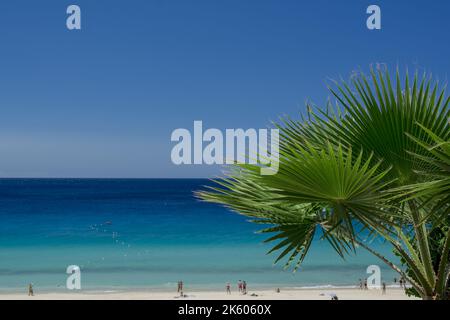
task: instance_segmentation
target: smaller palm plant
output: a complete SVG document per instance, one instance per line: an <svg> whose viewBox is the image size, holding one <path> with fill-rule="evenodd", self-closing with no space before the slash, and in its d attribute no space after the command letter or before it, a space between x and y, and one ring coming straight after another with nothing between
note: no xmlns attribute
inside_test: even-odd
<svg viewBox="0 0 450 320"><path fill-rule="evenodd" d="M425 156L416 155L428 164L427 170L421 172L424 176L425 182L400 188L399 191L405 191L404 195L409 196L409 199L423 199L423 206L432 203L432 207L428 206L428 211L441 213L434 219L441 219L445 222L430 231L430 247L433 263L433 268L436 274L436 290L449 300L450 296L449 266L450 252L450 218L449 214L450 192L450 142L443 140L426 128L420 125L424 132L424 138L419 139L412 136L409 136L427 152ZM407 291L414 295L421 295L413 288ZM408 272L411 277L415 278L415 274L408 267Z"/></svg>

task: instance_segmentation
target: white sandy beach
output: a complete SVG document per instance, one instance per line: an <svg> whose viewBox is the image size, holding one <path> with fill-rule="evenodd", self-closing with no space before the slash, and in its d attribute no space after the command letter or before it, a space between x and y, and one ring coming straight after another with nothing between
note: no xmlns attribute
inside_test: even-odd
<svg viewBox="0 0 450 320"><path fill-rule="evenodd" d="M367 290L336 288L329 289L282 289L280 293L275 292L275 290L258 290L250 291L246 296L235 292L230 295L220 291L199 291L185 292L186 297L180 297L176 293L166 292L144 291L126 291L104 292L91 292L87 291L60 293L42 293L36 292L34 297L28 297L25 291L23 294L17 293L0 293L0 300L329 300L331 299L329 294L333 293L337 295L340 300L411 300L416 299L406 296L403 290L399 288L389 288L384 296L380 290Z"/></svg>

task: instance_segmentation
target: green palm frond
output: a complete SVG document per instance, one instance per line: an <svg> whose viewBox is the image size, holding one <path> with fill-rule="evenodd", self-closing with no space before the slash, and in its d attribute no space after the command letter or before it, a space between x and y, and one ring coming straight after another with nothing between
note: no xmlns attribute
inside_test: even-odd
<svg viewBox="0 0 450 320"><path fill-rule="evenodd" d="M387 71L372 70L368 77L362 74L347 82L339 82L329 90L337 101L336 107L330 104L323 110L308 105L308 115L299 121L286 118L275 125L280 133L278 173L271 175L260 175L260 165L235 165L228 176L215 180L216 185L196 194L203 200L221 204L252 219L254 223L270 225L261 233L274 233L267 241L276 243L271 252L280 251L277 261L286 258L288 266L295 260L297 268L307 254L314 237L319 236L327 241L342 258L360 245L379 257L408 280L425 299L432 296L441 298L450 263L440 261L439 272L434 271L428 239L432 230L441 225L440 215L448 213L449 201L449 138L450 99L444 88L427 76L419 77L416 72L411 82L408 74L402 78L397 70L394 82ZM411 271L411 276L370 248L368 239L377 236L392 244ZM450 248L450 234L443 247ZM448 252L441 257L448 258Z"/></svg>
<svg viewBox="0 0 450 320"><path fill-rule="evenodd" d="M218 186L196 194L203 200L223 204L231 209L247 216L259 219L252 222L269 224L274 226L263 231L278 233L270 241L281 238L285 239L275 246L274 250L285 247L277 261L291 253L288 264L298 255L298 262L303 261L317 228L320 228L323 236L342 257L354 248L353 241L355 234L352 219L357 216L366 224L382 224L388 212L385 207L382 211L376 204L381 202L383 195L378 191L384 189L389 184L381 181L389 170L378 173L379 163L373 164L370 156L363 162L362 152L354 159L350 150L346 153L339 146L336 151L329 143L326 150L317 150L313 145L308 145L304 148L300 146L290 152L281 152L279 172L275 175L260 176L256 166L242 165L231 177L216 181Z"/></svg>
<svg viewBox="0 0 450 320"><path fill-rule="evenodd" d="M234 170L234 176L238 170L240 178L232 178L217 180L217 187L208 187L209 191L196 192L196 196L206 201L223 204L230 209L252 218L252 222L271 226L260 231L262 233L274 233L276 234L265 241L268 242L280 241L271 249L269 253L283 249L276 261L277 262L286 257L288 258L285 266L287 267L297 258L296 269L305 257L316 232L318 225L316 220L317 218L315 211L318 209L313 206L301 204L289 204L278 200L279 196L275 194L273 189L263 186L260 182L261 176L255 173L251 166L245 166Z"/></svg>
<svg viewBox="0 0 450 320"><path fill-rule="evenodd" d="M431 130L437 136L446 141L450 138L448 127L450 97L446 97L444 88L440 88L439 84L424 76L420 79L416 72L411 85L407 74L403 83L397 70L395 85L391 80L389 72L371 70L370 80L365 75L352 79L350 85L344 82L329 89L342 106L344 113L340 118L331 117L319 110L321 126L327 137L346 146L351 146L355 151L360 149L372 151L376 159L384 159L382 166L393 166L389 178L397 178L397 185L417 182L415 171L425 169L429 165L411 153L423 155L424 151L420 146L409 138L407 134L430 143L430 139L416 123L420 123Z"/></svg>
<svg viewBox="0 0 450 320"><path fill-rule="evenodd" d="M417 124L425 133L425 137L417 138L408 134L409 138L422 148L425 153L420 154L414 153L410 153L428 164L427 170L417 172L423 176L424 182L404 186L395 190L404 191L401 195L408 199L415 198L422 199L422 205L434 204L428 207L429 214L439 212L438 218L445 218L450 212L450 141L442 139L423 125Z"/></svg>

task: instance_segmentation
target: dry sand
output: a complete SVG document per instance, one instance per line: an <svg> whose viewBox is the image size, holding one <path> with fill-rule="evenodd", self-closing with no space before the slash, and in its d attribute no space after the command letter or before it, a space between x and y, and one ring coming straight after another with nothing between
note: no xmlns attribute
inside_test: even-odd
<svg viewBox="0 0 450 320"><path fill-rule="evenodd" d="M403 290L398 288L388 288L387 292L384 296L380 290L367 290L336 288L330 289L281 289L280 293L275 292L275 290L258 290L250 291L246 296L235 292L228 296L225 292L213 291L199 291L185 292L186 297L180 297L176 293L168 292L142 291L121 291L101 292L87 291L60 293L42 293L36 292L34 297L28 297L26 293L0 293L0 300L178 300L182 301L187 300L284 300L330 300L330 294L336 294L340 300L404 300L415 299L406 296Z"/></svg>

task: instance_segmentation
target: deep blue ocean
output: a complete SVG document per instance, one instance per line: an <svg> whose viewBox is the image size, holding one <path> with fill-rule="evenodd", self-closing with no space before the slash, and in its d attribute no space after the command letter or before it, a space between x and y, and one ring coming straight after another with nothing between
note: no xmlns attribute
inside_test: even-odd
<svg viewBox="0 0 450 320"><path fill-rule="evenodd" d="M266 236L256 233L260 226L249 223L246 218L219 206L198 201L193 195L193 191L199 190L211 182L201 179L0 179L0 291L25 290L28 283L33 283L36 290L64 291L67 277L66 268L70 265L80 265L82 288L86 290L119 290L160 289L175 290L177 280L183 280L186 288L205 289L222 289L227 281L233 283L244 279L250 287L266 287L355 286L360 278L367 277L366 269L369 264L380 264L384 281L391 282L396 275L376 259L364 251L358 251L357 255L344 261L323 241L316 239L303 267L295 273L290 270L283 270L283 264L272 265L277 254L265 255L271 246L262 243ZM388 246L380 242L375 244L386 256L392 256Z"/></svg>

